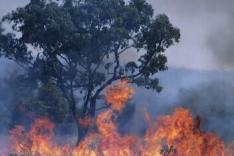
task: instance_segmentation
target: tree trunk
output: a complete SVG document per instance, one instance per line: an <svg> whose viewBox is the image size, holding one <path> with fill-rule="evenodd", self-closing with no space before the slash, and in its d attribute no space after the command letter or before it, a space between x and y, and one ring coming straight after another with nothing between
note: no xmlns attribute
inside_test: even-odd
<svg viewBox="0 0 234 156"><path fill-rule="evenodd" d="M84 139L88 131L88 128L82 127L78 122L77 124L77 139L76 146L78 146L80 142Z"/></svg>
<svg viewBox="0 0 234 156"><path fill-rule="evenodd" d="M79 124L79 119L77 122L77 132L78 134L77 141L76 145L80 145L78 144L84 139L87 134L89 130L92 126L92 125L87 126L89 127L84 127ZM96 109L96 99L92 98L90 102L90 107L89 114L88 112L89 117L93 118L95 117ZM85 117L84 115L83 117Z"/></svg>
<svg viewBox="0 0 234 156"><path fill-rule="evenodd" d="M82 127L79 123L79 119L81 118L77 115L76 107L76 103L73 97L72 100L70 102L70 109L72 117L76 125L77 131L77 138L76 145L77 147L80 142L85 136L85 129L84 131Z"/></svg>
<svg viewBox="0 0 234 156"><path fill-rule="evenodd" d="M96 110L96 97L94 97L91 99L90 106L90 112L89 113L92 118L96 117L95 116Z"/></svg>
<svg viewBox="0 0 234 156"><path fill-rule="evenodd" d="M76 125L77 131L77 135L76 146L78 146L80 142L84 139L87 133L88 129L80 125L79 119L83 119L81 118L86 116L82 115L84 116L81 115L78 115L77 113L76 106L76 102L74 97L74 93L72 89L71 88L71 92L69 96L68 95L67 91L63 88L65 87L61 87L61 89L63 92L69 104L70 110L71 115Z"/></svg>

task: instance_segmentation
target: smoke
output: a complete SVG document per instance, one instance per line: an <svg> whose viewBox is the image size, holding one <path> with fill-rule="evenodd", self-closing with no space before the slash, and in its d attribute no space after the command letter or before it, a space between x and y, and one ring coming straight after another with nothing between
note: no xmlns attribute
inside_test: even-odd
<svg viewBox="0 0 234 156"><path fill-rule="evenodd" d="M185 2L184 0L180 0L183 7L186 7L192 9L189 11L194 13L192 14L199 16L206 16L207 20L207 21L203 24L208 26L208 28L205 40L205 45L211 53L213 57L214 61L214 62L218 67L225 68L234 68L234 60L233 62L234 54L234 33L233 29L234 25L234 18L233 20L234 12L234 1L230 0L199 0L191 2Z"/></svg>
<svg viewBox="0 0 234 156"><path fill-rule="evenodd" d="M3 83L3 80L1 80L0 85L0 105L1 109L0 114L0 128L1 126L0 130L4 130L5 127L6 129L6 125L9 124L10 121L8 120L11 118L11 114L10 107L9 105L12 97L12 94L10 94L10 91L8 86Z"/></svg>
<svg viewBox="0 0 234 156"><path fill-rule="evenodd" d="M234 33L233 29L234 25L234 18L233 20L234 12L234 1L230 0L225 0L221 1L219 0L206 0L204 1L200 0L200 5L201 3L203 7L198 10L204 13L210 14L212 16L213 14L214 25L209 26L211 27L210 31L208 31L205 45L211 50L214 58L214 60L220 67L229 68L233 68L234 66L234 60L233 62L234 54ZM206 21L209 22L209 20Z"/></svg>
<svg viewBox="0 0 234 156"><path fill-rule="evenodd" d="M213 56L214 56L215 62L217 62L219 66L226 68L233 68L234 66L234 60L233 62L234 54L234 33L233 29L234 25L234 21L233 18L229 18L229 20L227 23L223 24L223 26L213 31L214 33L209 34L208 38L207 39L207 45L212 52Z"/></svg>
<svg viewBox="0 0 234 156"><path fill-rule="evenodd" d="M139 133L137 134L142 134L147 127L146 126L143 119L143 109L147 107L149 112L152 116L156 116L164 114L171 114L176 108L183 107L189 109L193 113L194 117L198 116L201 120L201 126L202 130L216 133L219 136L226 141L234 141L234 120L233 122L234 114L234 82L233 78L234 74L233 72L217 71L204 71L190 70L174 69L170 69L170 70L159 74L161 84L164 88L160 94L145 89L139 88L136 89L135 94L132 100L136 105L134 116L130 123L133 131Z"/></svg>
<svg viewBox="0 0 234 156"><path fill-rule="evenodd" d="M13 77L18 75L17 69L19 72L19 69L14 66L15 67L13 67L9 65L7 69L9 70L7 72L5 68L6 66L7 68L7 64L8 63L0 65L1 69L0 72L2 75L0 77L0 109L1 107L0 114L0 132L4 132L4 131L8 130L9 126L12 121L13 114L16 104L17 95L15 91L17 87L14 83L13 85L13 81L10 81ZM14 70L14 74L13 72Z"/></svg>
<svg viewBox="0 0 234 156"><path fill-rule="evenodd" d="M221 13L228 14L228 13L233 11L234 5L233 7L234 2L231 0L221 0L223 1L217 0L148 0L149 2L153 4L157 4L160 6L165 6L169 7L170 10L174 11L178 11L177 15L178 14L183 14L183 16L189 16L207 14L219 14Z"/></svg>
<svg viewBox="0 0 234 156"><path fill-rule="evenodd" d="M161 13L166 13L170 18L181 30L181 34L182 38L180 44L176 47L168 51L169 65L172 66L183 67L197 69L234 69L234 64L232 60L234 54L233 33L234 19L232 18L234 14L234 1L230 0L163 0L148 0L155 8L156 12Z"/></svg>
<svg viewBox="0 0 234 156"><path fill-rule="evenodd" d="M230 141L234 139L234 120L233 122L234 114L234 85L227 81L216 80L218 81L212 81L209 83L202 83L194 88L186 89L180 89L178 99L178 103L183 107L187 108L192 111L194 115L199 116L202 122L202 128L209 131L217 133L221 137L227 141Z"/></svg>
<svg viewBox="0 0 234 156"><path fill-rule="evenodd" d="M0 58L0 109L1 107L0 114L0 130L1 132L7 130L7 129L12 121L13 112L15 108L16 103L15 101L19 95L16 94L15 90L17 90L17 88L13 81L11 82L8 80L13 80L22 70L14 61L6 59L7 58L1 57ZM17 7L24 6L30 0L1 0L0 4L4 4L5 5L0 5L0 19L5 15L11 11L16 9ZM10 25L6 24L2 24L1 26L3 26L6 31L7 31L11 30ZM24 92L24 89L23 91L20 92Z"/></svg>
<svg viewBox="0 0 234 156"><path fill-rule="evenodd" d="M195 37L194 40L199 40L202 42L198 44L194 43L195 45L201 47L196 52L199 56L200 60L204 58L204 52L211 54L207 60L203 65L204 66L207 64L212 63L220 69L234 69L234 18L233 20L234 12L234 0L155 0L157 1L151 0L150 2L158 6L159 11L169 13L169 17L174 17L175 21L183 22L188 23L192 23L191 27L181 27L182 31L182 38L184 37L186 41L179 44L183 44L192 37ZM198 73L194 74L190 77L182 73L179 74L182 81L178 80L176 83L181 83L173 93L177 95L173 99L174 106L169 106L167 98L163 98L159 103L163 103L156 107L166 108L161 112L166 113L175 107L182 106L188 108L196 115L200 116L202 123L202 128L217 133L227 141L234 140L234 124L233 120L234 108L234 98L233 75L231 72L228 74L223 72L213 71L215 72ZM183 54L197 60L192 54L190 56L190 51L195 52L192 50L193 46L185 48L189 51ZM190 84L184 85L189 81L193 81L197 81ZM200 35L197 36L193 35L188 36L194 32ZM166 90L168 86L171 89L172 84L170 85L164 85ZM162 81L164 81L165 77L162 77ZM171 81L176 78L170 78ZM160 9L161 6L164 9Z"/></svg>

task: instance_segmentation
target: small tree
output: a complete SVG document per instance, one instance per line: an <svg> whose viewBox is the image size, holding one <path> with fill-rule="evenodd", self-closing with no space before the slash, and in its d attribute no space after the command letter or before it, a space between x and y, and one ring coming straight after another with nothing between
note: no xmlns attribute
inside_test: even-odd
<svg viewBox="0 0 234 156"><path fill-rule="evenodd" d="M78 124L80 119L88 116L94 117L96 112L100 107L97 108L97 100L105 88L117 80L126 79L130 82L159 92L161 88L158 84L158 80L154 76L158 71L162 71L167 69L166 65L167 59L164 52L170 46L179 41L180 35L179 30L172 25L167 16L163 14L154 17L152 6L144 0L130 0L126 2L125 0L67 0L55 2L48 0L31 0L29 4L10 13L3 18L3 22L7 21L11 23L13 32L17 32L17 36L12 33L1 33L0 40L0 54L11 59L15 60L25 68L29 76L37 80L38 84L48 83L56 85L62 92L69 105L71 113L77 124L79 136L78 143L85 134L85 130ZM130 54L135 52L138 56L137 58L131 57Z"/></svg>

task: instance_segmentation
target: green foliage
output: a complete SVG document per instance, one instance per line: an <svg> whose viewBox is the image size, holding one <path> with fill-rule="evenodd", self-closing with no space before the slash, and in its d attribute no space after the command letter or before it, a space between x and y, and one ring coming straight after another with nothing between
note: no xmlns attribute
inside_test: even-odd
<svg viewBox="0 0 234 156"><path fill-rule="evenodd" d="M78 102L81 107L84 115L95 112L97 98L107 85L121 79L128 79L140 86L144 86L149 89L153 89L157 91L161 90L157 80L154 75L159 71L167 70L166 61L165 50L175 43L179 41L180 35L179 30L172 25L166 15L159 15L154 18L154 13L151 5L144 0L131 0L127 2L124 0L66 0L62 3L53 2L44 0L31 0L29 4L10 13L3 18L3 22L11 22L14 33L20 33L19 38L12 34L5 34L1 32L0 41L0 54L9 58L13 58L26 66L27 74L39 83L43 84L42 93L39 93L39 99L52 102L48 109L53 112L56 111L50 107L61 107L59 100L49 98L62 96L67 100L70 109L74 117L77 111L76 106ZM123 62L123 53L128 56L129 51L139 52L140 57L137 61L130 57ZM50 86L55 86L62 95L60 95ZM39 101L40 108L45 106ZM76 95L82 99L78 101ZM30 46L33 50L30 52Z"/></svg>
<svg viewBox="0 0 234 156"><path fill-rule="evenodd" d="M0 22L0 57L3 56L9 59L14 60L18 62L22 62L27 64L32 59L31 52L32 51L27 51L27 48L25 44L21 40L17 39L15 34L11 33L4 34L4 31L2 27Z"/></svg>
<svg viewBox="0 0 234 156"><path fill-rule="evenodd" d="M37 96L29 101L28 102L28 110L34 112L39 116L45 116L49 117L50 120L56 123L61 123L65 120L71 119L70 115L69 114L69 108L66 101L63 97L61 93L53 84L47 83L48 84L44 84L39 88Z"/></svg>
<svg viewBox="0 0 234 156"><path fill-rule="evenodd" d="M48 118L55 123L61 123L65 120L67 121L71 119L67 102L63 96L61 92L57 87L50 83L43 84L39 85L32 79L25 76L25 73L15 72L11 74L3 81L8 89L8 96L10 96L9 93L12 94L11 99L8 103L8 108L13 114L11 126L13 126L16 124L20 124L20 118L23 116L31 120L37 117L44 116L48 117Z"/></svg>

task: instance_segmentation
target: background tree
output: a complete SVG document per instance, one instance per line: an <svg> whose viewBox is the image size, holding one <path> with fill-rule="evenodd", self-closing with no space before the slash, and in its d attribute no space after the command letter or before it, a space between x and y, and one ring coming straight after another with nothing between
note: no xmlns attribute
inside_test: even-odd
<svg viewBox="0 0 234 156"><path fill-rule="evenodd" d="M69 113L69 108L67 103L65 99L62 95L62 91L52 84L48 83L39 85L34 80L27 78L24 72L18 68L16 69L9 73L9 75L5 77L0 79L0 103L2 108L1 113L2 120L0 120L0 125L2 124L4 128L12 128L16 125L22 125L27 126L37 118L41 116L47 116L50 120L56 124L60 124L64 122L68 122L72 121L71 115Z"/></svg>
<svg viewBox="0 0 234 156"><path fill-rule="evenodd" d="M153 11L152 6L144 0L130 0L126 2L125 0L66 0L57 2L46 0L31 0L29 4L10 13L3 18L2 22L9 22L12 26L13 33L1 33L0 40L0 54L14 60L24 67L28 76L35 80L39 85L46 84L52 84L60 89L69 106L70 112L77 124L79 137L78 142L82 139L86 130L79 125L79 120L87 116L94 117L96 111L106 107L101 106L97 106L97 101L105 88L112 83L118 80L127 79L132 83L158 91L162 90L157 80L154 75L159 71L167 70L166 61L165 50L179 40L180 36L179 30L172 25L167 16L163 14L155 17ZM130 53L136 53L137 58L131 57Z"/></svg>

